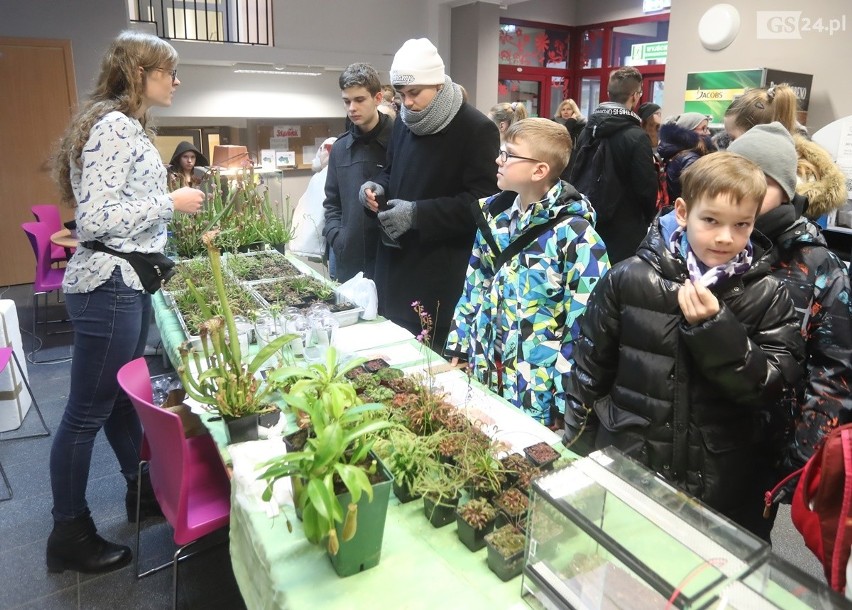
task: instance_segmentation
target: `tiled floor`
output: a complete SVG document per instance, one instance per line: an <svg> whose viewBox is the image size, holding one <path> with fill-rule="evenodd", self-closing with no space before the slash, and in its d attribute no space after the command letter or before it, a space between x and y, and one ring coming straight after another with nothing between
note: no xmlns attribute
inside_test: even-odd
<svg viewBox="0 0 852 610"><path fill-rule="evenodd" d="M142 580L135 579L133 564L108 575L90 576L69 572L48 575L44 561L45 544L52 525L48 464L52 437L13 441L15 435L38 431L38 420L32 409L19 431L0 434L0 459L15 492L12 500L0 503L0 608L67 609L125 608L158 609L170 607L171 571L166 570ZM231 568L226 543L181 564L180 607L236 610L244 607ZM123 498L125 485L114 456L103 436L99 435L94 452L88 491L88 500L99 531L107 539L134 547L135 529L126 520ZM54 364L28 364L32 386L49 428L54 431L61 418L68 391L69 362ZM773 532L774 552L822 581L821 568L790 524L788 507L782 506ZM160 519L145 521L143 533L143 569L160 564L170 557L174 550L169 526ZM29 329L31 321L31 287L16 286L9 289L0 288L0 297L16 300L21 329ZM71 334L50 337L37 358L61 358L70 355ZM162 369L162 359L157 355L148 359L152 373ZM24 331L24 346L31 350L32 338ZM51 316L63 314L62 306L53 306ZM151 346L157 344L156 328L152 326Z"/></svg>
<svg viewBox="0 0 852 610"><path fill-rule="evenodd" d="M45 545L52 526L48 460L53 437L13 440L18 435L39 432L40 426L35 410L31 409L20 429L0 434L0 458L13 490L13 499L0 503L0 608L67 609L77 608L88 610L102 608L165 609L171 606L172 570L167 569L141 580L136 580L133 565L106 575L84 575L69 571L62 574L48 574L45 565ZM236 609L244 607L230 567L226 530L217 536L221 544L180 564L179 608ZM87 498L99 532L109 540L135 547L135 527L127 522L124 504L125 481L119 471L117 460L101 433L97 439L92 461ZM67 396L70 361L53 364L28 364L31 384L48 426L52 432L60 422ZM163 519L144 521L142 540L142 569L166 562L175 550L171 529ZM6 290L0 287L0 298L15 300L21 329L29 329L31 322L31 286L16 286ZM50 336L37 359L67 357L70 353L71 334ZM151 355L148 362L153 371L162 368L162 358ZM33 339L24 331L24 348L31 349ZM53 306L50 315L59 317L65 308ZM152 327L151 345L157 345L156 327ZM0 489L0 497L4 497L5 489Z"/></svg>

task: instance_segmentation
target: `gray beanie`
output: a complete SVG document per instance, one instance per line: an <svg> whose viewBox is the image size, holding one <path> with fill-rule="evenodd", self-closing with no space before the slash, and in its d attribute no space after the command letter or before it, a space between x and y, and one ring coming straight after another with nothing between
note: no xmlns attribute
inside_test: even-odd
<svg viewBox="0 0 852 610"><path fill-rule="evenodd" d="M688 112L679 115L675 115L667 118L665 122L668 123L673 123L677 125L677 127L692 131L706 119L709 121L710 117L706 115L696 112Z"/></svg>
<svg viewBox="0 0 852 610"><path fill-rule="evenodd" d="M788 201L792 201L796 191L798 158L794 142L790 134L779 121L773 123L756 125L729 145L727 150L744 156L759 166L765 174L775 180L786 193Z"/></svg>

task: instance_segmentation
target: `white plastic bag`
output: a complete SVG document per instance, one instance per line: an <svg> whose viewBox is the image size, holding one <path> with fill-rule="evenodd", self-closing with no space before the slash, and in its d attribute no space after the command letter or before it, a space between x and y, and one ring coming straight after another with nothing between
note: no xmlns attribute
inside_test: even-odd
<svg viewBox="0 0 852 610"><path fill-rule="evenodd" d="M324 190L327 171L327 167L311 177L306 191L300 199L293 213L293 224L295 231L294 237L288 244L288 250L295 254L312 257L322 257L325 251L325 240L322 234L325 223L323 203L325 198Z"/></svg>
<svg viewBox="0 0 852 610"><path fill-rule="evenodd" d="M362 319L367 320L374 320L377 316L377 293L375 283L370 279L364 277L363 272L360 272L352 278L340 286L337 291L342 297L364 309L361 315Z"/></svg>

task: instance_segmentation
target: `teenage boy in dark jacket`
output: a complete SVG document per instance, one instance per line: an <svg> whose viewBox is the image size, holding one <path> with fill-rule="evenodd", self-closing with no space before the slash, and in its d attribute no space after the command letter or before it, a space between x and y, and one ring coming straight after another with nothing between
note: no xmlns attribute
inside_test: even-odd
<svg viewBox="0 0 852 610"><path fill-rule="evenodd" d="M579 451L613 445L661 474L665 478L753 532L762 535L763 485L772 457L765 455L766 433L761 418L802 374L803 344L798 321L786 288L772 276L764 254L771 244L752 228L767 188L761 169L743 157L730 153L719 153L700 158L682 175L683 197L676 200L674 211L657 219L635 256L615 266L596 286L580 323L582 335L575 347L573 373L563 378L568 396L565 416L566 442L578 438Z"/></svg>
<svg viewBox="0 0 852 610"><path fill-rule="evenodd" d="M384 167L388 144L393 126L393 118L377 110L383 99L382 88L378 73L372 66L364 63L356 63L347 67L340 75L339 84L344 105L351 124L347 133L337 140L331 150L325 187L325 224L323 235L335 255L336 265L336 279L342 283L350 279L359 272L364 272L366 277L373 278L379 234L376 218L365 215L358 196L361 184L378 174Z"/></svg>
<svg viewBox="0 0 852 610"><path fill-rule="evenodd" d="M390 71L392 83L402 96L403 106L395 123L386 166L381 174L361 187L361 200L371 214L375 212L386 236L380 240L375 276L379 301L379 313L416 334L421 332L420 319L411 304L418 300L434 320L433 343L439 350L446 340L454 307L461 294L476 228L472 207L476 201L497 191L495 159L498 155L500 138L497 126L483 114L463 100L463 91L445 74L444 64L434 45L426 39L411 39L406 42L395 55Z"/></svg>
<svg viewBox="0 0 852 610"><path fill-rule="evenodd" d="M598 213L596 229L604 241L612 264L634 255L656 213L656 204L658 180L649 137L642 128L640 117L632 111L640 103L642 92L642 76L634 66L613 70L608 83L609 101L600 104L593 112L574 146L575 153L581 149L593 138L605 138L612 156L611 175L605 172L603 179L608 183L607 194L612 195L613 201L590 201ZM574 185L581 183L580 173L597 170L589 164L582 168L576 165L578 155L572 154L571 160L562 177Z"/></svg>

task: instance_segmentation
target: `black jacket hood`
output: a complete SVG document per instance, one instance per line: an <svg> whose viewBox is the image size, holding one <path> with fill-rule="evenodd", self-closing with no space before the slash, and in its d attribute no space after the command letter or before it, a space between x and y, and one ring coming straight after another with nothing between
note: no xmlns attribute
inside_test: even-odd
<svg viewBox="0 0 852 610"><path fill-rule="evenodd" d="M608 137L614 133L632 125L641 126L640 118L630 110L619 104L612 102L604 102L598 106L589 118L586 128L592 130L592 137Z"/></svg>
<svg viewBox="0 0 852 610"><path fill-rule="evenodd" d="M209 160L191 143L187 141L182 141L177 146L169 164L175 168L179 167L179 158L185 153L191 151L196 153L196 167L206 167L210 165Z"/></svg>

